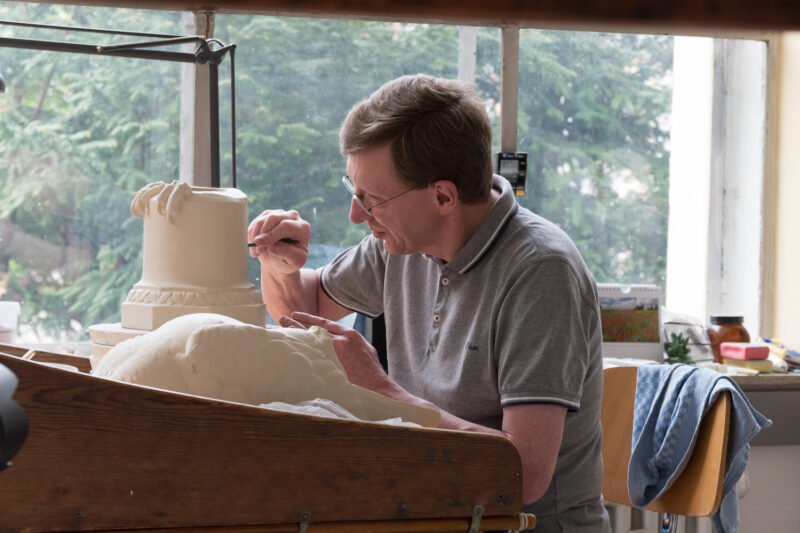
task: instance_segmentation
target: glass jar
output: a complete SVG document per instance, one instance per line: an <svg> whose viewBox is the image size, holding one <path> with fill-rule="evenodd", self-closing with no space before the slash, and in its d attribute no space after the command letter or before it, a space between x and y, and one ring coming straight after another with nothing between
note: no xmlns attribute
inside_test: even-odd
<svg viewBox="0 0 800 533"><path fill-rule="evenodd" d="M706 331L709 338L715 363L722 363L722 357L720 353L720 345L724 342L750 342L750 338L749 334L743 325L743 316L728 316L712 315L710 318L710 325Z"/></svg>

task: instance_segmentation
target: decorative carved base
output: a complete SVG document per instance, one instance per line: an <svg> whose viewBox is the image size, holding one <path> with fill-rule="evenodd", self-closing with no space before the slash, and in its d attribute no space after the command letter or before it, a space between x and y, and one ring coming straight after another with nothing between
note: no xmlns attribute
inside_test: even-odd
<svg viewBox="0 0 800 533"><path fill-rule="evenodd" d="M137 284L132 288L121 308L121 324L123 328L153 331L168 321L179 316L194 313L216 313L228 316L249 324L264 326L266 322L266 310L259 291L254 287L226 289L219 290L209 289L193 290L185 288L155 288Z"/></svg>

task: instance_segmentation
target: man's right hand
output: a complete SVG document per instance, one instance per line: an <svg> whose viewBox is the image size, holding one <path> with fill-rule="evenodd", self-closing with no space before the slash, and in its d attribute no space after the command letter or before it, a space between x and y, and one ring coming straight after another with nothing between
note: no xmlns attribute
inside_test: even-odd
<svg viewBox="0 0 800 533"><path fill-rule="evenodd" d="M308 254L308 246L310 235L310 225L302 219L297 211L271 210L265 210L252 221L248 228L248 242L256 245L249 250L251 255L258 258L262 266L268 269L272 274L290 274L296 272L305 264Z"/></svg>
<svg viewBox="0 0 800 533"><path fill-rule="evenodd" d="M376 350L360 333L337 322L321 317L301 312L294 312L289 316L281 316L278 322L281 326L307 329L312 326L318 326L328 331L331 337L333 347L344 369L349 381L354 384L381 394L388 395L387 391L400 389L399 385L392 382L380 364Z"/></svg>

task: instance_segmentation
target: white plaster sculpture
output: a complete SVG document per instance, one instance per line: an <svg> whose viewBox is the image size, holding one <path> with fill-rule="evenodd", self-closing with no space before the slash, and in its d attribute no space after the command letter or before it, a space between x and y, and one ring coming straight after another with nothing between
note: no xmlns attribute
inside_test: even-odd
<svg viewBox="0 0 800 533"><path fill-rule="evenodd" d="M246 195L236 189L191 187L184 182L174 181L169 184L158 182L147 185L136 194L131 204L132 215L144 218L143 272L141 280L133 286L121 307L121 327L136 330L154 330L172 318L186 314L203 312L223 314L251 324L262 325L266 324L266 311L259 291L249 282L247 274L247 246L246 233L248 220Z"/></svg>
<svg viewBox="0 0 800 533"><path fill-rule="evenodd" d="M255 405L277 402L298 404L320 398L334 402L362 420L378 421L399 417L406 421L429 427L437 427L440 416L436 411L396 401L350 383L335 353L329 333L324 329L313 327L307 330L288 328L268 328L249 325L223 315L200 313L175 318L154 331L125 341L112 348L100 361L93 371L93 375L190 394Z"/></svg>

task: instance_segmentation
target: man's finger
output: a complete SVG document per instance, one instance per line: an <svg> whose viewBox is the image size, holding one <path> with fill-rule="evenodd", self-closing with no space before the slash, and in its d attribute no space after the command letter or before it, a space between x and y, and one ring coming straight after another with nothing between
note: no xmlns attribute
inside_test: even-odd
<svg viewBox="0 0 800 533"><path fill-rule="evenodd" d="M283 327L295 328L300 329L308 329L305 325L290 317L284 315L279 318L279 324Z"/></svg>
<svg viewBox="0 0 800 533"><path fill-rule="evenodd" d="M290 243L307 242L310 235L310 227L307 222L300 219L298 212L272 212L261 226L258 233L253 235L253 242L263 246L268 246L281 241Z"/></svg>
<svg viewBox="0 0 800 533"><path fill-rule="evenodd" d="M342 333L348 329L337 322L332 321L322 317L298 311L292 312L291 318L303 324L310 326L319 326L327 330L332 333Z"/></svg>

